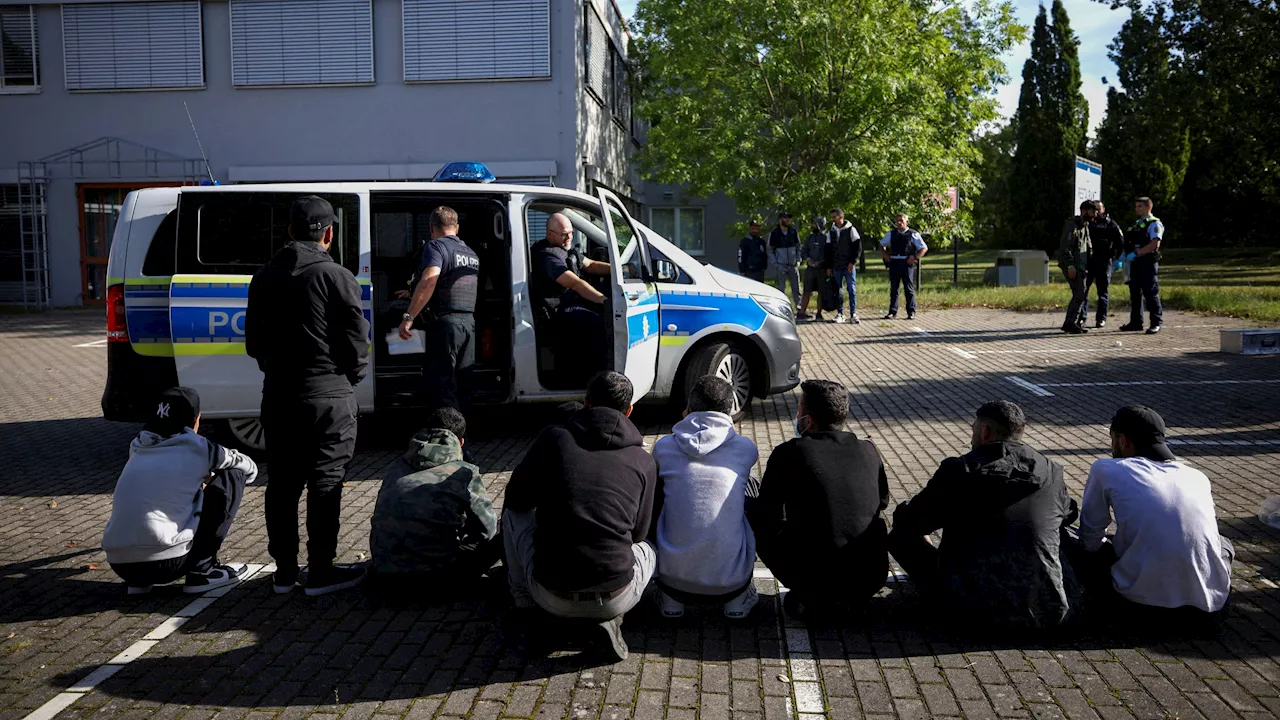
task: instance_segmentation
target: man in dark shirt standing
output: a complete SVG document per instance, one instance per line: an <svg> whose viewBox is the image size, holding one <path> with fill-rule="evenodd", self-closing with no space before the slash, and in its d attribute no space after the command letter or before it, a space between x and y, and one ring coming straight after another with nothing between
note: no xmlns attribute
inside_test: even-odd
<svg viewBox="0 0 1280 720"><path fill-rule="evenodd" d="M780 583L791 589L783 603L790 614L825 613L842 608L857 611L884 586L888 572L887 529L881 513L887 507L889 496L887 478L880 454L874 444L842 429L848 414L848 390L837 382L822 380L804 381L795 421L796 438L774 448L763 477L758 498L750 498L746 511L755 536L758 554Z"/></svg>
<svg viewBox="0 0 1280 720"><path fill-rule="evenodd" d="M972 426L972 451L962 457L945 459L931 480L914 498L897 506L889 542L892 555L921 590L962 621L1000 629L1037 629L1057 627L1067 619L1079 592L1061 546L1061 530L1076 519L1078 512L1065 487L1062 467L1021 442L1026 417L1016 404L1001 400L980 406ZM942 528L942 541L935 547L925 536Z"/></svg>
<svg viewBox="0 0 1280 720"><path fill-rule="evenodd" d="M612 270L609 263L585 258L580 249L573 245L574 228L568 217L561 212L549 216L546 223L546 237L530 247L532 269L531 288L540 313L547 320L552 336L549 345L553 348L559 377L567 381L588 376L607 368L611 334L604 316L606 297L585 279L584 275L608 276Z"/></svg>
<svg viewBox="0 0 1280 720"><path fill-rule="evenodd" d="M749 233L740 242L737 255L739 274L759 282L764 282L768 259L765 239L760 236L760 222L754 219L749 222Z"/></svg>
<svg viewBox="0 0 1280 720"><path fill-rule="evenodd" d="M443 205L433 211L430 221L431 239L424 248L419 278L407 311L402 317L398 335L405 340L410 339L415 317L426 307L430 319L425 330L425 353L423 375L428 407L433 410L443 407L461 408L466 399L467 379L474 362L475 346L474 311L477 297L480 260L474 251L458 238L459 223L457 212ZM459 385L464 390L461 404L459 396Z"/></svg>
<svg viewBox="0 0 1280 720"><path fill-rule="evenodd" d="M1095 328L1105 328L1109 307L1109 287L1111 283L1114 261L1124 255L1124 234L1117 222L1108 215L1102 202L1094 199L1097 212L1089 223L1089 231L1092 248L1089 257L1085 290L1085 307L1084 312L1087 316L1087 298L1090 286L1097 286L1097 305L1095 317Z"/></svg>
<svg viewBox="0 0 1280 720"><path fill-rule="evenodd" d="M791 226L791 213L782 211L778 216L778 224L771 232L769 238L769 252L774 265L776 288L786 294L786 283L790 283L791 290L790 295L795 306L799 307L801 299L798 267L800 248L800 240L796 228Z"/></svg>
<svg viewBox="0 0 1280 720"><path fill-rule="evenodd" d="M355 448L357 405L354 388L365 376L370 338L359 286L352 274L329 255L336 217L330 203L316 195L295 199L290 212L289 233L291 240L256 274L250 286L245 322L247 354L256 360L264 375L261 417L265 433L270 479L265 497L268 549L277 566L273 582L277 593L289 593L301 578L298 562L298 505L302 490L307 489L308 567L305 594L320 595L354 586L364 580L364 567L335 564L343 478Z"/></svg>
<svg viewBox="0 0 1280 720"><path fill-rule="evenodd" d="M628 649L621 633L622 616L639 602L656 568L656 551L645 539L650 527L658 475L655 460L643 447L643 438L629 419L634 387L620 372L603 372L593 378L588 387L583 408L566 423L544 429L512 475L505 491L505 505L501 522L511 594L517 609L541 608L554 616L600 621L602 646L619 660L627 659Z"/></svg>

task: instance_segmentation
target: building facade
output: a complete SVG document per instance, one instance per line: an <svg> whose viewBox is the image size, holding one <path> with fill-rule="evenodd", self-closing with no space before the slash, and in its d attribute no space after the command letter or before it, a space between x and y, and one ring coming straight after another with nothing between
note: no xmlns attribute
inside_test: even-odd
<svg viewBox="0 0 1280 720"><path fill-rule="evenodd" d="M0 302L22 302L43 285L48 305L101 305L106 294L105 264L115 217L127 191L147 186L215 180L221 183L430 179L446 161L482 161L503 181L561 186L589 191L604 185L628 201L641 219L650 219L631 161L639 136L631 112L626 26L613 0L175 0L17 4L0 0L0 275Z"/></svg>

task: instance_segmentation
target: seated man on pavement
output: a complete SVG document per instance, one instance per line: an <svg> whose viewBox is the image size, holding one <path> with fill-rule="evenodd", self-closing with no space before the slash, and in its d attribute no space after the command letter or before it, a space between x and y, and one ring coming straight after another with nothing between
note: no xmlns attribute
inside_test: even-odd
<svg viewBox="0 0 1280 720"><path fill-rule="evenodd" d="M1178 460L1165 443L1166 426L1160 415L1150 408L1134 405L1121 408L1113 417L1110 430L1113 458L1094 461L1084 489L1079 532L1080 549L1073 548L1072 558L1092 599L1100 595L1102 609L1112 616L1144 623L1212 625L1228 601L1234 549L1230 541L1219 534L1210 482L1203 473ZM1105 536L1114 512L1116 535Z"/></svg>
<svg viewBox="0 0 1280 720"><path fill-rule="evenodd" d="M971 451L962 457L945 459L923 490L895 509L889 543L893 556L922 592L961 619L997 629L1052 628L1066 622L1072 610L1072 599L1078 597L1077 585L1061 548L1061 530L1075 519L1076 509L1066 490L1062 467L1020 441L1026 424L1024 412L1014 403L999 400L979 407L972 425ZM926 536L942 528L943 538L936 548Z"/></svg>
<svg viewBox="0 0 1280 720"><path fill-rule="evenodd" d="M654 573L657 554L645 538L650 526L658 471L652 457L643 447L643 437L629 419L634 389L628 377L611 371L597 374L588 385L583 409L565 424L544 429L512 475L505 492L502 528L510 588L516 608L527 609L538 607L557 617L598 621L600 648L622 661L629 651L621 633L622 616L639 602Z"/></svg>
<svg viewBox="0 0 1280 720"><path fill-rule="evenodd" d="M711 374L697 380L689 392L684 418L673 427L672 434L657 441L652 452L658 468L653 527L650 537L656 544L658 597L664 617L681 617L686 603L723 605L724 616L733 619L745 618L759 600L752 580L756 552L754 536L745 514L746 495L757 493L758 483L750 474L759 457L755 443L735 431L731 417L734 396L731 384Z"/></svg>
<svg viewBox="0 0 1280 720"><path fill-rule="evenodd" d="M424 427L412 438L408 450L390 466L379 491L371 521L370 545L374 577L381 582L464 582L477 578L501 557L501 546L496 540L497 515L485 491L479 468L463 459L463 448L467 431L465 418L456 408L444 407L430 413Z"/></svg>
<svg viewBox="0 0 1280 720"><path fill-rule="evenodd" d="M149 593L154 585L170 583L185 576L184 593L200 593L239 582L248 568L242 563L222 564L216 556L237 514L246 485L257 477L257 468L253 460L235 450L227 449L196 433L200 425L200 397L193 388L175 387L161 392L154 414L131 443L128 460L114 488L111 512L101 544L112 570L126 583L128 595Z"/></svg>
<svg viewBox="0 0 1280 720"><path fill-rule="evenodd" d="M849 413L849 394L844 386L833 381L811 380L803 383L795 423L796 438L777 446L770 457L757 498L748 501L747 512L756 540L758 554L780 583L791 589L784 598L784 608L792 615L812 614L820 617L841 609L860 611L885 584L888 570L887 531L881 512L887 507L889 496L886 473L876 445L842 429Z"/></svg>

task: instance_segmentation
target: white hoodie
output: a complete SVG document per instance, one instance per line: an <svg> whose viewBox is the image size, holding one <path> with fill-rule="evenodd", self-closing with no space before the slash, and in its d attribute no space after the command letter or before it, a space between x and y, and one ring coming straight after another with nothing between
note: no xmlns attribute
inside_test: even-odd
<svg viewBox="0 0 1280 720"><path fill-rule="evenodd" d="M257 477L257 467L251 459L234 450L224 448L189 429L167 438L144 430L131 442L130 455L113 493L112 512L103 535L102 546L109 563L120 564L164 560L183 556L188 553L198 524L203 501L203 484L208 476L217 471L234 468L246 472L250 483Z"/></svg>
<svg viewBox="0 0 1280 720"><path fill-rule="evenodd" d="M738 590L751 579L756 555L755 539L745 514L745 494L748 478L758 459L758 450L751 440L736 433L729 415L715 412L695 412L673 426L673 434L658 441L653 450L664 494L657 532L657 573L660 580L672 589L703 595L720 595Z"/></svg>

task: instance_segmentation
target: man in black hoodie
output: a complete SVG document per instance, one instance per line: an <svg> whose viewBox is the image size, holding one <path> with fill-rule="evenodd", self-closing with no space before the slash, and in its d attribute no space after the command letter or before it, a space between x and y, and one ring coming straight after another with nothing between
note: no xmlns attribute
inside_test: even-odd
<svg viewBox="0 0 1280 720"><path fill-rule="evenodd" d="M355 447L357 406L354 389L366 373L370 328L362 310L361 289L352 274L329 256L336 217L330 203L316 195L295 199L290 212L289 233L291 240L256 274L250 286L245 322L247 354L256 360L264 375L261 417L266 437L270 481L264 498L270 553L277 566L273 584L277 593L289 593L301 578L298 562L298 501L306 487L309 568L304 589L307 595L320 595L358 585L365 575L361 566L335 565L343 477Z"/></svg>
<svg viewBox="0 0 1280 720"><path fill-rule="evenodd" d="M893 515L893 529L889 537L890 551L920 590L962 621L1005 630L1053 628L1068 620L1079 591L1061 546L1061 531L1078 516L1075 502L1068 497L1061 466L1021 442L1026 417L1016 404L999 400L979 407L972 425L971 453L944 461L927 486L910 501L899 504ZM935 547L925 535L943 529L943 540Z"/></svg>
<svg viewBox="0 0 1280 720"><path fill-rule="evenodd" d="M517 608L530 609L536 606L557 617L598 620L604 647L620 660L627 658L628 649L621 633L622 615L638 603L656 568L656 551L645 540L651 521L657 477L656 462L644 448L642 436L629 419L634 387L624 375L613 371L597 374L588 386L583 409L564 425L545 428L514 472L506 488L502 528L511 593Z"/></svg>

